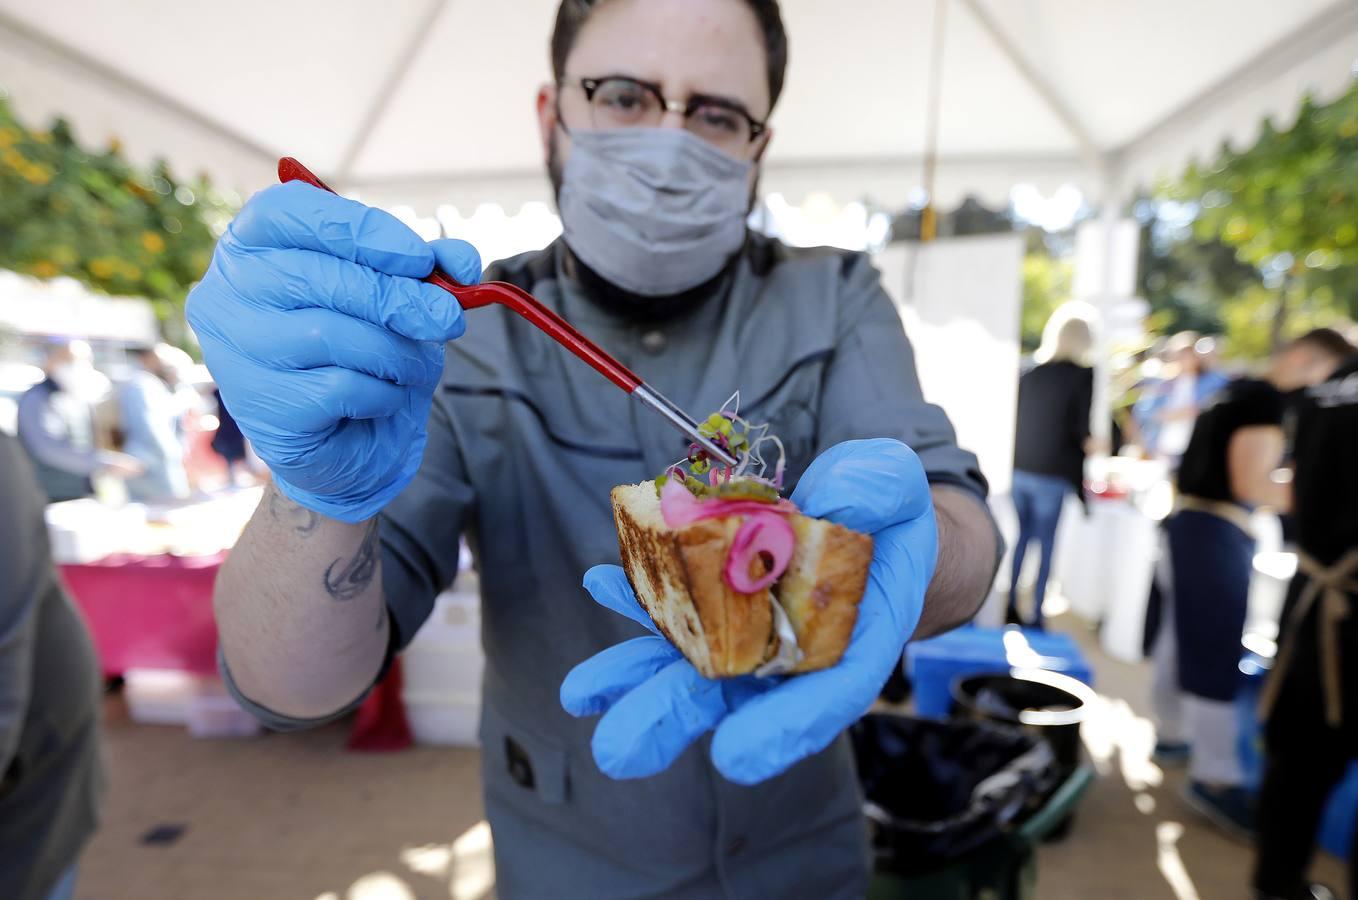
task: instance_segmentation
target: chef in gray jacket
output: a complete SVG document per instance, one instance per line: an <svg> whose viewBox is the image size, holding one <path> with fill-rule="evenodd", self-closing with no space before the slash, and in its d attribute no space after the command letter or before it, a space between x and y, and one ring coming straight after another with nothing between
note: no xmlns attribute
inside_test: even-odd
<svg viewBox="0 0 1358 900"><path fill-rule="evenodd" d="M457 571L459 537L468 538L481 576L486 664L482 734L485 803L495 842L500 897L855 898L866 890L867 848L855 775L841 731L867 708L909 637L936 634L970 618L989 586L1000 554L975 456L958 448L946 414L923 400L903 325L864 254L795 250L746 231L745 220L784 76L787 43L775 0L564 0L551 41L554 80L536 98L544 152L565 230L552 246L496 264L485 275L524 287L685 408L704 416L740 389L743 415L783 438L794 498L807 510L875 533L873 574L849 651L837 668L780 682L708 682L656 644L616 568L617 546L608 497L611 486L654 477L687 452L684 438L526 323L496 306L463 315L449 295L419 281L436 263L462 282L481 277L476 251L455 239L425 243L387 214L295 182L266 189L248 203L220 241L210 270L189 299L189 317L228 407L273 473L273 484L219 577L216 601L224 672L240 700L276 729L320 724L352 710L416 631Z"/></svg>

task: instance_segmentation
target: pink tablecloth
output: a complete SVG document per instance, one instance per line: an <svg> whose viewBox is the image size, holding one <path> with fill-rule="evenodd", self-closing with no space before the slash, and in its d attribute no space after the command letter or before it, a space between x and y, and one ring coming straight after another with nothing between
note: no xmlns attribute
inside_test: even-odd
<svg viewBox="0 0 1358 900"><path fill-rule="evenodd" d="M212 611L213 581L226 553L198 558L114 556L93 563L61 565L62 577L90 627L105 676L118 675L131 668L173 669L208 675L216 673L217 634Z"/></svg>

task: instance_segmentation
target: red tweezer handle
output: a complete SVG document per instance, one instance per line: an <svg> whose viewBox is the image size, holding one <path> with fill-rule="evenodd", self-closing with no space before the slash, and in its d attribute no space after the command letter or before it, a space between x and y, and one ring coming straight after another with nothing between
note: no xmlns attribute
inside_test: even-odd
<svg viewBox="0 0 1358 900"><path fill-rule="evenodd" d="M464 285L454 280L440 268L436 267L424 280L451 293L464 309L474 309L497 303L506 306L562 345L629 394L642 384L641 379L587 338L563 318L525 291L509 283L493 281L474 285ZM289 156L279 159L278 174L280 182L300 181L330 192L335 192L297 160Z"/></svg>

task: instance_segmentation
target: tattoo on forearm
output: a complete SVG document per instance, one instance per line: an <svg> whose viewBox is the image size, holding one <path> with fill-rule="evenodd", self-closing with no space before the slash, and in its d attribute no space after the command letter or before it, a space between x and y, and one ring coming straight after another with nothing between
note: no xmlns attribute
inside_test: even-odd
<svg viewBox="0 0 1358 900"><path fill-rule="evenodd" d="M319 515L315 512L291 501L280 493L274 483L270 483L266 491L269 514L273 519L290 527L297 535L308 536L319 526Z"/></svg>
<svg viewBox="0 0 1358 900"><path fill-rule="evenodd" d="M336 601L347 601L359 596L367 590L376 575L378 556L378 521L375 517L368 523L361 543L354 555L348 560L335 559L325 570L323 582L326 592Z"/></svg>

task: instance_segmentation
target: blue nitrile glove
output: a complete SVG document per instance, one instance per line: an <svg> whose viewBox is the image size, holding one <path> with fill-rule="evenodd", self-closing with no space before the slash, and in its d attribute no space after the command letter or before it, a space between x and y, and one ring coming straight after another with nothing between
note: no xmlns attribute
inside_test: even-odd
<svg viewBox="0 0 1358 900"><path fill-rule="evenodd" d="M901 656L904 644L917 625L936 560L938 535L929 487L917 455L899 441L880 439L841 443L815 459L791 498L805 514L831 520L874 537L874 557L851 641L841 661L832 668L786 678L745 677L718 681L704 678L656 629L639 605L621 567L600 565L587 572L584 583L596 602L647 627L655 636L638 637L601 652L571 670L561 688L561 705L574 717L602 714L591 743L599 769L616 779L646 777L666 769L694 740L715 727L711 753L716 768L733 783L754 784L784 772L796 762L819 751L868 710Z"/></svg>
<svg viewBox="0 0 1358 900"><path fill-rule="evenodd" d="M438 263L457 281L479 282L480 262L477 252L463 241L443 240L427 244L390 214L297 182L273 186L252 197L218 242L209 270L187 298L187 319L201 342L204 359L232 416L272 471L278 488L296 503L336 519L355 523L375 515L411 481L422 459L432 393L442 374L445 342L464 333L462 310L450 293L419 281Z"/></svg>

